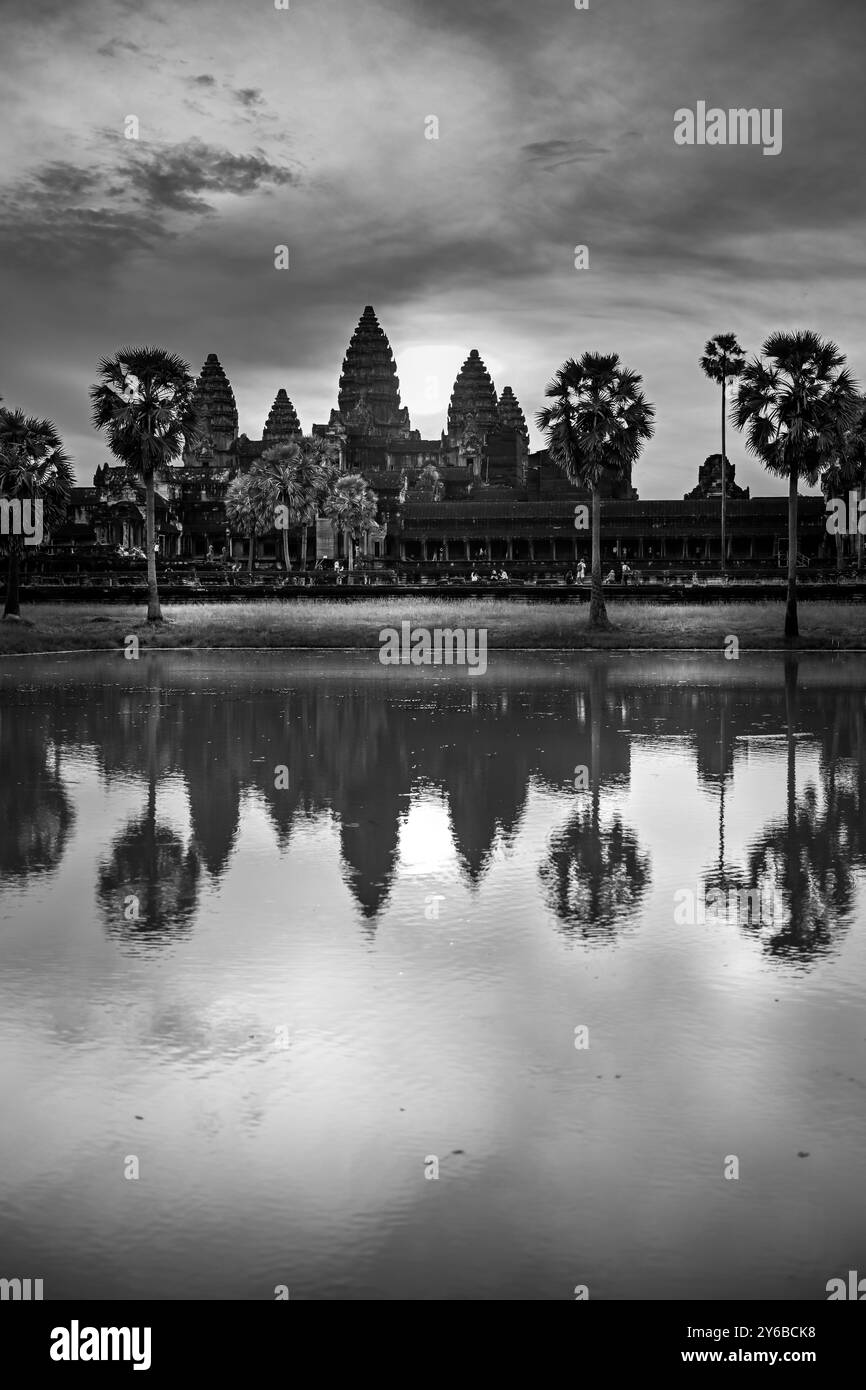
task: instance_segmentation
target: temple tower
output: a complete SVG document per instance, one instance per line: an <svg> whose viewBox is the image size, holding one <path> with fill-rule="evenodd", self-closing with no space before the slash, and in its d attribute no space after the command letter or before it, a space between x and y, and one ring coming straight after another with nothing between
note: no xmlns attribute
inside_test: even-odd
<svg viewBox="0 0 866 1390"><path fill-rule="evenodd" d="M510 386L506 386L500 396L498 406L500 423L505 428L513 429L522 436L525 446L528 451L529 439L528 430L524 414L514 393Z"/></svg>
<svg viewBox="0 0 866 1390"><path fill-rule="evenodd" d="M200 417L203 441L192 460L184 451L184 461L203 463L218 462L217 456L231 451L238 437L238 412L233 392L227 377L216 355L212 352L207 358L196 383L193 399Z"/></svg>
<svg viewBox="0 0 866 1390"><path fill-rule="evenodd" d="M265 449L281 444L290 443L302 437L302 429L295 409L285 390L280 387L263 430L262 442Z"/></svg>
<svg viewBox="0 0 866 1390"><path fill-rule="evenodd" d="M456 449L458 465L466 467L477 477L481 477L486 456L488 435L500 427L499 410L495 388L477 349L472 349L456 378L448 410L448 442L451 450Z"/></svg>
<svg viewBox="0 0 866 1390"><path fill-rule="evenodd" d="M378 322L373 307L368 305L364 310L346 352L339 384L338 402L340 415L350 433L380 439L408 438L410 429L408 409L401 406L399 382L394 358L388 339Z"/></svg>

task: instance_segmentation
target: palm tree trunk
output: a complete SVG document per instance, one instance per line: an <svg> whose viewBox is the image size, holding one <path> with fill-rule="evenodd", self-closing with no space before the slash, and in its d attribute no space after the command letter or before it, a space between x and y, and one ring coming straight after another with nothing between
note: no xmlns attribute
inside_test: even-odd
<svg viewBox="0 0 866 1390"><path fill-rule="evenodd" d="M20 619L20 551L16 541L10 536L8 544L7 590L3 617L11 619Z"/></svg>
<svg viewBox="0 0 866 1390"><path fill-rule="evenodd" d="M307 567L308 535L308 525L305 523L302 528L301 533L301 568L304 572Z"/></svg>
<svg viewBox="0 0 866 1390"><path fill-rule="evenodd" d="M841 531L837 531L835 537L836 559L836 566L837 572L841 572L844 567L844 539Z"/></svg>
<svg viewBox="0 0 866 1390"><path fill-rule="evenodd" d="M796 741L794 737L794 728L797 711L798 679L799 671L798 656L785 656L785 698L787 741L787 820L789 837L793 839L796 808Z"/></svg>
<svg viewBox="0 0 866 1390"><path fill-rule="evenodd" d="M726 438L726 385L724 375L722 381L722 401L721 434L722 447L721 460L721 569L723 575L726 571L726 462L725 458Z"/></svg>
<svg viewBox="0 0 866 1390"><path fill-rule="evenodd" d="M354 544L351 532L348 528L345 532L345 537L347 560L347 572L352 573L354 566Z"/></svg>
<svg viewBox="0 0 866 1390"><path fill-rule="evenodd" d="M148 597L147 620L153 622L162 621L162 614L159 600L155 548L155 483L153 470L149 468L145 471L146 505L146 529Z"/></svg>
<svg viewBox="0 0 866 1390"><path fill-rule="evenodd" d="M588 626L590 630L609 630L612 626L609 620L603 595L601 550L600 539L601 501L598 486L592 488L592 556L590 613Z"/></svg>
<svg viewBox="0 0 866 1390"><path fill-rule="evenodd" d="M788 543L788 572L787 599L784 635L786 643L795 644L798 640L797 585L796 581L798 533L797 521L798 501L798 470L792 464L789 482Z"/></svg>
<svg viewBox="0 0 866 1390"><path fill-rule="evenodd" d="M864 566L864 536L860 529L859 501L863 498L865 489L859 486L857 490L858 504L857 531L855 545L856 543L856 563L857 571L862 573Z"/></svg>
<svg viewBox="0 0 866 1390"><path fill-rule="evenodd" d="M289 548L289 535L287 527L282 530L283 546L283 553L285 568L287 572L291 573L291 564Z"/></svg>
<svg viewBox="0 0 866 1390"><path fill-rule="evenodd" d="M249 538L249 566L248 570L250 579L252 579L254 570L255 544L255 533L251 531Z"/></svg>

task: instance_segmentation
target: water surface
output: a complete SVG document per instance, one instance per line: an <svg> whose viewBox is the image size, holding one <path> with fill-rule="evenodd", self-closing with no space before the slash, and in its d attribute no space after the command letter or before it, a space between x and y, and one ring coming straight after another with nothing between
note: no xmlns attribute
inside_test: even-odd
<svg viewBox="0 0 866 1390"><path fill-rule="evenodd" d="M579 1283L595 1298L824 1298L827 1279L866 1267L863 1160L866 1149L866 667L861 659L755 657L490 655L488 674L381 666L370 656L162 652L131 663L116 655L20 659L0 667L0 1242L4 1277L43 1277L46 1297L272 1298L281 1284L296 1298L572 1298ZM772 893L773 920L679 922L674 905L699 888Z"/></svg>

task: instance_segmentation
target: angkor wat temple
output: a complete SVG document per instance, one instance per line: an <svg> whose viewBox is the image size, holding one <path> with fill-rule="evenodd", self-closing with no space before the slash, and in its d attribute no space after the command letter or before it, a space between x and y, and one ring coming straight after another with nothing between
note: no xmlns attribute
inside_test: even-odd
<svg viewBox="0 0 866 1390"><path fill-rule="evenodd" d="M477 349L471 349L454 382L445 427L438 439L422 439L402 402L395 358L372 306L366 306L349 343L338 384L336 405L327 423L313 424L308 432L331 440L342 471L362 473L379 499L378 525L362 547L371 565L466 562L479 556L513 563L566 566L589 554L589 532L575 528L575 508L585 496L551 463L545 451L531 452L525 416L510 386L498 393ZM203 424L203 442L158 484L157 523L160 551L166 558L195 559L224 554L238 560L248 553L248 541L229 533L223 500L231 478L248 469L268 447L300 437L303 428L287 391L279 389L258 441L239 433L236 398L218 357L210 353L199 376L195 393ZM602 534L604 561L624 558L657 565L719 563L721 456L716 453L701 465L697 486L681 501L640 501L629 477L614 480L604 491ZM58 547L143 545L144 488L122 468L106 464L96 470L93 486L75 488L67 524L52 537ZM735 483L735 469L728 461L725 473L728 522L728 560L733 564L778 565L787 543L786 497L753 498ZM801 552L809 559L831 559L822 497L801 498L800 519ZM340 556L343 539L322 519L308 538L309 556ZM260 563L278 565L282 546L276 532L256 545ZM300 537L293 536L292 552L300 552Z"/></svg>

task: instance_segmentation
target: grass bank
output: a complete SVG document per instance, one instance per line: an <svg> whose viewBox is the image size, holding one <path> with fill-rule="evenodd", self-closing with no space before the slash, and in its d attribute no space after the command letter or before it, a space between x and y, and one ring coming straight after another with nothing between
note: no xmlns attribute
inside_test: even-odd
<svg viewBox="0 0 866 1390"><path fill-rule="evenodd" d="M624 649L628 648L677 649L722 647L730 634L736 636L742 650L778 649L783 646L784 604L779 601L701 606L612 602L607 607L615 628L612 633L589 633L587 606L500 601L374 598L349 604L320 600L310 601L165 606L165 623L151 627L145 620L143 607L44 604L22 608L23 623L0 622L0 655L67 650L119 648L129 634L138 636L142 649L243 647L290 648L379 648L379 630L409 620L414 626L486 628L488 648ZM866 609L861 605L818 601L800 604L800 647L805 650L866 650Z"/></svg>

